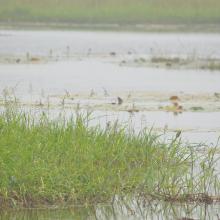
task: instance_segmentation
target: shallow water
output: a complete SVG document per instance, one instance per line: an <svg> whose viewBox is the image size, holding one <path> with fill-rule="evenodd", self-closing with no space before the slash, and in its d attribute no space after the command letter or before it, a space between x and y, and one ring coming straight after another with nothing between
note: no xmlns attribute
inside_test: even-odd
<svg viewBox="0 0 220 220"><path fill-rule="evenodd" d="M185 112L176 116L172 113L168 113L163 111L158 111L158 105L164 104L155 100L159 97L168 101L169 96L166 94L191 94L193 96L201 94L213 94L220 91L220 76L219 72L191 70L177 70L146 68L122 67L114 63L110 63L105 60L96 58L86 58L82 60L73 59L59 62L51 62L44 64L0 64L0 89L8 88L12 88L16 97L25 102L32 103L40 100L42 101L47 99L46 97L50 96L50 102L59 104L62 99L54 99L53 96L61 96L67 93L78 95L72 100L66 101L70 104L67 106L71 109L79 103L82 108L92 109L95 115L107 115L102 122L97 120L98 124L107 121L118 120L123 123L132 120L133 127L137 130L147 126L162 130L166 127L172 131L180 129L184 131L183 136L186 141L216 143L220 133L220 121L219 100L212 100L207 96L208 105L212 105L215 112ZM155 105L157 110L145 112L136 113L131 117L129 113L122 111L118 112L117 106L113 108L109 103L114 102L115 97L119 96L124 92L134 92L141 91L147 93L157 93L157 97L153 96L152 100L145 100L140 96L138 101L135 101L135 94L133 99L136 106L146 105L150 108ZM97 99L90 99L89 94L92 90L97 94ZM108 93L109 97L104 97L104 90ZM126 105L132 105L132 101ZM86 93L88 98L84 97ZM191 103L195 103L194 99ZM204 104L201 101L200 105Z"/></svg>
<svg viewBox="0 0 220 220"><path fill-rule="evenodd" d="M65 55L67 46L70 48L70 54L87 54L89 50L92 54L107 54L111 52L115 52L121 54L133 53L134 54L163 55L169 54L170 55L185 55L191 57L197 56L206 57L220 57L220 34L202 33L135 33L129 32L125 33L121 32L109 32L69 31L26 31L0 30L0 55L24 55L28 52L35 55L47 56L52 48L55 56L61 56Z"/></svg>
<svg viewBox="0 0 220 220"><path fill-rule="evenodd" d="M23 95L27 94L31 85L33 90L40 92L42 89L45 92L52 94L60 94L66 91L71 92L75 92L84 91L88 92L92 89L99 91L103 91L103 88L110 92L115 91L129 91L168 92L202 93L209 92L220 92L220 76L219 72L196 70L176 70L162 69L146 68L142 67L138 68L132 67L123 67L101 60L103 59L93 59L73 60L58 62L53 62L45 64L21 64L17 65L7 64L0 64L0 88L8 87L16 87L21 90L21 94Z"/></svg>
<svg viewBox="0 0 220 220"><path fill-rule="evenodd" d="M48 210L26 210L6 212L0 214L0 219L8 220L12 219L25 220L31 219L36 220L56 220L85 219L114 220L118 219L119 220L137 220L147 219L156 220L174 220L186 218L189 218L205 220L218 220L220 208L218 204L210 205L183 204L174 204L159 202L154 202L138 203L135 201L131 202L126 203L128 204L119 203L111 205L102 205L83 207L73 207L68 209Z"/></svg>

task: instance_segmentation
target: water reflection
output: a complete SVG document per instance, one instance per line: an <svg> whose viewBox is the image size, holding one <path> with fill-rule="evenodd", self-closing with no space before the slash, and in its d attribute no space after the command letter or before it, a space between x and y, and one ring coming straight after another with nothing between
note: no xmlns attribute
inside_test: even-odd
<svg viewBox="0 0 220 220"><path fill-rule="evenodd" d="M10 219L25 220L29 219L36 220L56 220L63 219L61 220L78 219L98 219L102 220L107 219L128 219L130 220L135 219L168 220L177 219L175 220L192 219L202 219L200 220L216 219L216 220L220 219L220 205L218 204L211 205L201 204L175 204L167 202L152 201L148 201L141 202L137 200L127 201L129 200L121 200L117 201L111 205L100 205L85 207L75 207L63 209L58 209L54 210L50 209L40 210L22 210L18 211L2 212L0 219Z"/></svg>

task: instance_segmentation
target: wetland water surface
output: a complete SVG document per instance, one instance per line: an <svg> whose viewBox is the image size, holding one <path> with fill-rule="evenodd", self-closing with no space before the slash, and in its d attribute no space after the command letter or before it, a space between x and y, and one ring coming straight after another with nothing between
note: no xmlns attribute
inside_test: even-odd
<svg viewBox="0 0 220 220"><path fill-rule="evenodd" d="M177 204L157 203L153 202L142 204L137 204L136 202L132 202L125 205L121 204L105 205L99 205L95 207L74 207L71 209L49 210L25 210L16 212L4 213L0 214L0 219L19 219L26 220L30 219L37 220L60 220L83 219L98 219L107 220L111 219L126 220L140 220L144 219L157 220L159 219L164 220L179 220L190 219L213 220L219 220L219 205L213 206L214 205L208 206L204 205L198 206L194 204Z"/></svg>
<svg viewBox="0 0 220 220"><path fill-rule="evenodd" d="M73 31L12 31L0 30L0 87L1 93L0 102L3 106L5 101L16 99L23 107L39 108L44 111L49 104L52 116L64 111L68 115L79 107L85 110L92 110L94 118L92 124L105 126L108 122L117 120L132 127L137 131L144 127L154 127L156 131L162 132L167 129L165 138L169 139L177 130L181 130L184 141L216 145L220 132L220 71L215 71L195 69L172 69L161 67L156 68L139 66L139 67L120 65L121 60L134 59L144 56L148 57L164 55L173 56L182 56L193 59L197 57L208 59L213 58L220 58L220 34L144 33L85 32ZM132 216L132 209L121 208L123 214L110 212L109 216L102 217L103 213L107 215L108 211L97 209L95 214L98 218L117 219L144 219L176 219L186 216L190 216L199 219L217 219L218 208L202 207L196 208L192 206L185 209L182 205L177 211L171 208L172 214L167 213L157 214L152 209L140 208L135 208L134 216ZM182 111L174 115L173 105L169 100L171 96L179 96L179 102L183 107ZM61 217L56 219L71 219L72 212L67 212ZM39 219L55 219L49 216L45 217L43 212L38 212ZM117 97L121 97L124 102L120 104L117 103ZM153 218L142 212L147 210L152 214ZM30 214L18 213L27 219Z"/></svg>
<svg viewBox="0 0 220 220"><path fill-rule="evenodd" d="M145 118L145 125L154 126L162 130L166 126L172 130L179 129L184 131L189 140L211 142L216 141L220 133L220 117L218 116L220 111L220 99L213 94L219 94L220 88L220 73L201 70L177 70L146 68L142 67L137 68L133 67L122 67L103 58L85 58L82 60L72 60L55 62L51 62L43 64L1 64L0 69L0 86L1 90L8 89L8 93L13 93L19 100L27 105L40 103L46 105L48 101L58 107L65 100L65 106L70 109L74 108L78 105L83 108L95 111L97 110L102 111L102 115L111 110L113 115L117 114L114 120L125 118L126 120L130 118L126 111L136 108L139 112L132 115L137 127L144 123L139 115L148 115ZM184 113L174 116L161 108L171 105L168 98L173 95L178 95L184 108ZM119 95L125 101L120 105L111 105L116 102ZM190 110L197 107L203 110L199 112L193 112ZM4 100L3 94L1 99ZM214 141L212 138L214 134Z"/></svg>
<svg viewBox="0 0 220 220"><path fill-rule="evenodd" d="M198 33L189 33L185 34L179 33L135 33L129 32L125 33L119 32L108 32L68 31L18 31L0 30L0 38L1 42L0 47L1 54L25 55L27 51L36 55L48 55L51 48L55 53L55 55L61 56L66 54L66 49L68 46L70 50L70 54L88 54L88 50L93 54L106 54L110 52L114 52L120 54L125 54L130 53L135 54L164 55L162 54L171 55L179 55L211 57L220 57L220 50L219 52L220 44L219 40L220 34Z"/></svg>

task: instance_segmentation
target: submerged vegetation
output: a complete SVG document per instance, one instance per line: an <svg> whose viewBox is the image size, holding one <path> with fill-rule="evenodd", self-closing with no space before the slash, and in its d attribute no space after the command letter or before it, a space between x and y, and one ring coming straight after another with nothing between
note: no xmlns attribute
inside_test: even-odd
<svg viewBox="0 0 220 220"><path fill-rule="evenodd" d="M123 65L128 65L143 66L148 67L152 66L157 68L161 68L167 67L165 68L184 69L198 69L214 71L219 71L220 69L220 60L217 58L206 58L206 59L198 57L192 56L186 57L182 57L174 56L176 57L168 56L154 56L149 59L141 57L131 60L125 61L127 60L122 60L120 64Z"/></svg>
<svg viewBox="0 0 220 220"><path fill-rule="evenodd" d="M46 22L50 21L57 22L68 22L91 23L144 23L146 22L161 23L169 22L174 23L178 22L191 24L196 22L218 23L220 20L219 8L220 10L220 2L217 0L193 0L195 1L189 0L182 1L176 0L143 0L139 1L127 0L111 0L107 1L99 0L83 0L85 1L76 0L72 1L68 0L56 0L58 1L50 0L32 0L28 1L24 0L0 0L1 5L0 10L0 21L41 21Z"/></svg>
<svg viewBox="0 0 220 220"><path fill-rule="evenodd" d="M158 135L148 130L144 130L137 135L116 123L106 126L105 130L98 127L92 127L88 125L89 117L81 115L78 111L71 119L60 118L52 120L45 113L36 119L33 115L15 110L5 110L0 115L0 207L34 207L56 205L85 205L103 202L113 202L116 197L133 197L141 199L154 198L169 201L193 201L211 203L220 199L219 193L220 185L217 167L217 161L216 148L210 147L203 152L192 146L183 146L180 140L181 132L177 133L175 138L168 143L162 142Z"/></svg>
<svg viewBox="0 0 220 220"><path fill-rule="evenodd" d="M220 62L215 60L213 61L209 61L205 66L205 64L200 67L203 69L205 69L214 70L212 71L217 70L219 71L220 69Z"/></svg>

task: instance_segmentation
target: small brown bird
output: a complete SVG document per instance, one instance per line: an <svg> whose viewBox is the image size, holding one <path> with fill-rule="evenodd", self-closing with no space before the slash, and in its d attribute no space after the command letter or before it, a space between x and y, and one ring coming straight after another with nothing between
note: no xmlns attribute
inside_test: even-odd
<svg viewBox="0 0 220 220"><path fill-rule="evenodd" d="M179 97L177 96L172 96L169 98L171 102L176 102L180 101Z"/></svg>
<svg viewBox="0 0 220 220"><path fill-rule="evenodd" d="M31 57L30 60L32 62L39 62L40 60L40 58L36 57Z"/></svg>

